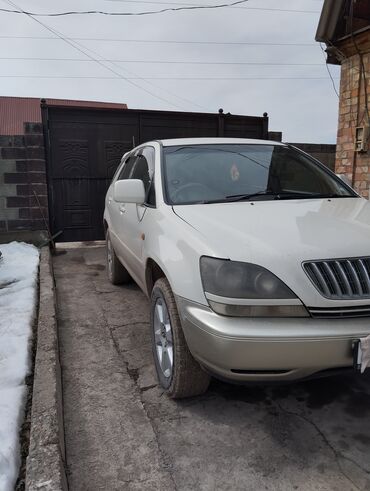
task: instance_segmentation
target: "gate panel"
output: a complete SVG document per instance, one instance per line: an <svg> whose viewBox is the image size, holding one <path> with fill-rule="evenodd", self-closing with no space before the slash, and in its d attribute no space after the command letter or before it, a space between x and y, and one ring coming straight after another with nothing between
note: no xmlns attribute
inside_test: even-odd
<svg viewBox="0 0 370 491"><path fill-rule="evenodd" d="M133 125L131 121L127 124L102 123L89 120L79 123L67 121L56 121L50 120L50 158L48 164L50 202L52 207L51 220L51 227L53 234L62 230L62 234L58 237L58 241L87 241L104 239L103 221L104 201L106 191L123 154L132 148L133 141L138 139L138 123Z"/></svg>
<svg viewBox="0 0 370 491"><path fill-rule="evenodd" d="M218 137L218 119L217 115L188 115L184 113L183 115L165 115L159 118L157 114L149 115L145 114L141 116L141 143L155 139L182 138L199 137Z"/></svg>
<svg viewBox="0 0 370 491"><path fill-rule="evenodd" d="M51 233L63 232L58 236L57 241L84 241L104 239L103 221L104 202L106 191L123 154L139 144L149 140L158 139L190 137L209 137L226 136L250 138L267 138L267 118L199 113L190 113L155 111L105 109L101 110L85 108L50 106L43 113L45 130L49 132L47 152L49 207Z"/></svg>

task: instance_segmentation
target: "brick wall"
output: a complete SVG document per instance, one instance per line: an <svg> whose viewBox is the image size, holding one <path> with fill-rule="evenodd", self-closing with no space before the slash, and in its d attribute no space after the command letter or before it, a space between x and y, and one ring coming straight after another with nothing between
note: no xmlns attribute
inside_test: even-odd
<svg viewBox="0 0 370 491"><path fill-rule="evenodd" d="M24 135L12 136L0 136L0 231L31 230L44 230L45 226L42 215L48 218L45 155L42 128L41 123L25 123ZM41 211L34 193L35 191L41 206Z"/></svg>
<svg viewBox="0 0 370 491"><path fill-rule="evenodd" d="M360 74L360 56L356 53L350 53L348 57L343 60L341 64L341 77L339 111L339 117L337 141L336 164L336 172L347 175L352 182L357 191L364 197L369 198L370 170L370 148L364 153L354 152L356 127L369 123L367 116L365 104L365 80ZM362 56L367 76L368 107L370 111L370 49L365 47L367 42L361 45L361 49L368 52ZM368 33L368 41L370 45L370 33ZM345 51L345 45L341 49Z"/></svg>

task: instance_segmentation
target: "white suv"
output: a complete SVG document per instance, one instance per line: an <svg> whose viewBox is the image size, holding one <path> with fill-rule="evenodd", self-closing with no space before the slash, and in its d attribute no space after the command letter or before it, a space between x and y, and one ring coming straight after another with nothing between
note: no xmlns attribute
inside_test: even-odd
<svg viewBox="0 0 370 491"><path fill-rule="evenodd" d="M354 192L349 185L312 157L288 145L262 140L201 138L155 141L141 145L124 156L107 193L104 220L106 235L109 279L115 284L127 282L133 278L151 300L151 330L154 360L160 383L171 397L185 397L206 391L211 375L233 381L259 381L292 380L355 366L363 371L369 361L370 307L370 204Z"/></svg>

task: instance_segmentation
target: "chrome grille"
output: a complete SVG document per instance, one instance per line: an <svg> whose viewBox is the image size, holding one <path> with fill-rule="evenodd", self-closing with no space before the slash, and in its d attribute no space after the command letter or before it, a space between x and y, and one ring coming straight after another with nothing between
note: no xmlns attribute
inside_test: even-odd
<svg viewBox="0 0 370 491"><path fill-rule="evenodd" d="M308 310L311 316L311 317L320 319L327 318L343 318L366 317L370 317L370 304L365 306L344 307L324 308L319 308L309 307Z"/></svg>
<svg viewBox="0 0 370 491"><path fill-rule="evenodd" d="M317 289L324 297L332 299L357 299L370 297L370 257L358 258L305 262L303 265L305 271Z"/></svg>

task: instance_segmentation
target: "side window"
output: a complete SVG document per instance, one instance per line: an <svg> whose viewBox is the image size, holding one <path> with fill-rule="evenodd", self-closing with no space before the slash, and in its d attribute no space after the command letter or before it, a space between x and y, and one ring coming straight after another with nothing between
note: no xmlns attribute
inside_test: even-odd
<svg viewBox="0 0 370 491"><path fill-rule="evenodd" d="M321 177L323 172L320 168L313 165L308 165L304 162L301 161L299 166L297 161L291 159L290 161L284 162L280 162L278 168L278 176L280 183L280 187L282 191L316 192L319 190L324 193L332 191L328 188L327 190L326 182Z"/></svg>
<svg viewBox="0 0 370 491"><path fill-rule="evenodd" d="M155 199L154 178L154 164L155 152L153 147L145 147L137 158L134 168L130 177L133 179L139 179L143 181L146 193L146 202L150 205L155 206Z"/></svg>
<svg viewBox="0 0 370 491"><path fill-rule="evenodd" d="M121 172L124 166L124 163L128 160L129 156L127 152L126 154L123 155L114 173L112 180L112 182L116 181L118 178L118 176Z"/></svg>
<svg viewBox="0 0 370 491"><path fill-rule="evenodd" d="M126 161L125 161L124 165L119 174L117 180L120 180L129 179L131 171L136 160L136 156L130 155Z"/></svg>

